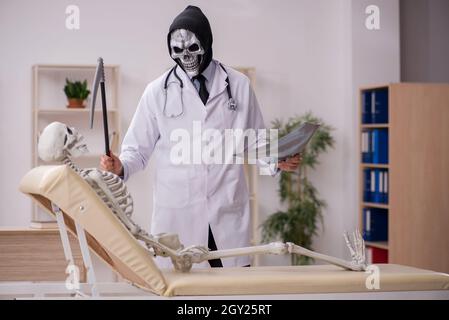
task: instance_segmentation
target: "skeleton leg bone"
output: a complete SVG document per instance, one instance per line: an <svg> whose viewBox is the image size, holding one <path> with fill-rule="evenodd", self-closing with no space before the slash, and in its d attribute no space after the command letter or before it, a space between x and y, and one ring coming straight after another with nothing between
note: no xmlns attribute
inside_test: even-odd
<svg viewBox="0 0 449 320"><path fill-rule="evenodd" d="M345 233L345 239L351 254L352 261L347 261L334 257L315 252L299 246L291 242L285 243L279 242L275 242L265 245L232 249L209 251L205 248L200 246L193 246L185 248L179 252L179 256L190 255L192 263L200 263L204 261L215 259L248 255L267 254L275 254L280 255L289 253L302 255L327 262L338 266L348 270L357 271L362 271L366 269L363 240L357 231L353 233L353 245Z"/></svg>
<svg viewBox="0 0 449 320"><path fill-rule="evenodd" d="M274 242L269 244L257 246L249 247L211 251L207 251L206 253L197 255L193 255L194 257L192 261L195 263L200 263L208 260L225 258L232 257L249 255L266 254L273 254L280 255L288 253L288 249L287 244L280 242ZM189 252L193 252L197 248L193 247L189 247L185 249L184 248L183 253Z"/></svg>

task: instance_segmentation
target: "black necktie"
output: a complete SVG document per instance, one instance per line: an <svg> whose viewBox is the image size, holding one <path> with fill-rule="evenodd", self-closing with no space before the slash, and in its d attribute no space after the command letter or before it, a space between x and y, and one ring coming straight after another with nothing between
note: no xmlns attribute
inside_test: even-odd
<svg viewBox="0 0 449 320"><path fill-rule="evenodd" d="M204 105L206 105L207 99L208 101L209 94L208 90L207 90L205 82L206 82L206 78L201 74L200 74L192 78L195 80L198 80L200 84L199 91L199 95Z"/></svg>

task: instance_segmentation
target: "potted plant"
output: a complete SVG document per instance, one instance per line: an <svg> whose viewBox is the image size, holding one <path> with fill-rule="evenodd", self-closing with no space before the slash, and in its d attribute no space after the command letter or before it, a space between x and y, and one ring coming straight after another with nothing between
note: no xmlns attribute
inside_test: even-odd
<svg viewBox="0 0 449 320"><path fill-rule="evenodd" d="M322 221L322 210L325 206L325 201L319 198L318 192L309 180L307 176L308 170L314 169L318 162L318 156L334 145L334 140L331 134L332 128L324 124L322 120L313 116L310 112L303 115L291 118L285 123L278 119L273 122L273 127L279 130L279 138L285 135L298 125L305 122L315 123L320 125L302 155L301 165L296 172L281 172L279 182L279 195L282 204L286 204L286 209L277 211L268 217L262 225L262 241L267 242L274 240L280 240L284 242L292 242L306 248L312 249L311 246L313 236L317 234L318 227L318 223ZM292 254L291 261L293 265L300 264L309 264L311 259L304 256L299 256Z"/></svg>
<svg viewBox="0 0 449 320"><path fill-rule="evenodd" d="M90 92L87 88L87 80L82 81L84 82L78 81L72 82L66 78L66 84L64 88L64 91L67 97L68 101L68 108L84 108L84 102L87 98Z"/></svg>

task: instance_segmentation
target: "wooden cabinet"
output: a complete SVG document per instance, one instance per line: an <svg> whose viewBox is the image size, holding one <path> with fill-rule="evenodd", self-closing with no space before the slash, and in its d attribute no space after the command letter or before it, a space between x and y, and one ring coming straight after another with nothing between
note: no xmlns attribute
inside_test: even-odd
<svg viewBox="0 0 449 320"><path fill-rule="evenodd" d="M406 265L443 272L449 272L449 105L449 84L394 83L383 86L360 89L360 109L362 115L364 91L379 88L388 89L388 123L380 124L366 124L361 121L360 132L370 128L386 128L388 132L388 164L367 164L360 161L360 214L361 230L365 227L363 220L363 209L380 207L388 211L388 241L376 242L367 242L367 246L388 249L388 262ZM388 171L388 204L367 203L364 198L364 172L365 168L382 168ZM363 142L361 137L361 150Z"/></svg>
<svg viewBox="0 0 449 320"><path fill-rule="evenodd" d="M64 281L68 276L65 272L68 263L65 259L63 249L58 230L17 229L11 228L0 228L0 281ZM78 242L73 235L69 235L70 242L75 263L78 267L80 271L80 281L85 283L86 274Z"/></svg>

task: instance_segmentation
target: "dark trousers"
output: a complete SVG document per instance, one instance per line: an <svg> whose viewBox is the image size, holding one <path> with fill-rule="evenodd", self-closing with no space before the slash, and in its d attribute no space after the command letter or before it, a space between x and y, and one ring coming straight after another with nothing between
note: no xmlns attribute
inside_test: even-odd
<svg viewBox="0 0 449 320"><path fill-rule="evenodd" d="M217 249L217 248L212 232L210 225L209 224L208 241L208 246L211 251L216 251ZM209 263L212 268L223 267L221 259L211 259L213 260L208 260Z"/></svg>
<svg viewBox="0 0 449 320"><path fill-rule="evenodd" d="M209 249L212 251L216 251L217 249L217 248L211 229L209 224L208 244ZM209 263L212 268L223 267L221 259L211 259L213 260L208 260ZM242 267L250 267L250 265L246 265Z"/></svg>

